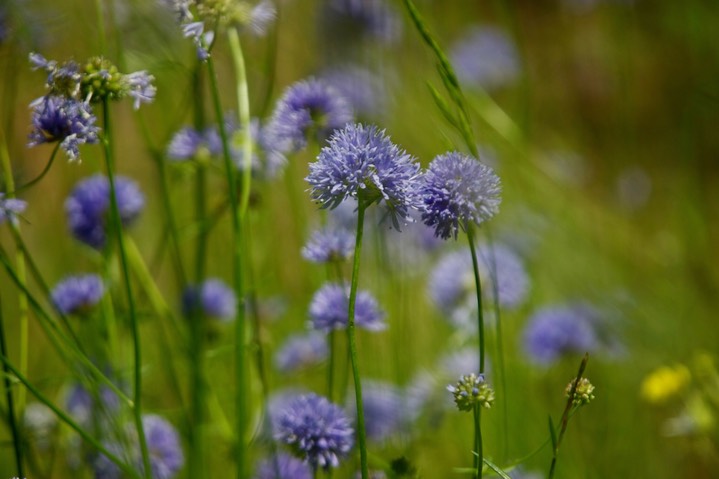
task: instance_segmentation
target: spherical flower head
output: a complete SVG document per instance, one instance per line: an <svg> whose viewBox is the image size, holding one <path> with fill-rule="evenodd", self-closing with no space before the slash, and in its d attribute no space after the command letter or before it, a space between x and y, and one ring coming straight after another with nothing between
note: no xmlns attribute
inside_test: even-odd
<svg viewBox="0 0 719 479"><path fill-rule="evenodd" d="M506 309L515 309L524 303L527 298L529 291L530 280L521 258L511 249L504 245L495 243L491 245L482 245L477 249L480 261L480 273L486 284L496 279L499 304ZM491 287L487 289L487 293L491 294Z"/></svg>
<svg viewBox="0 0 719 479"><path fill-rule="evenodd" d="M341 262L352 257L355 247L355 238L353 233L343 228L338 228L328 227L323 229L313 232L307 243L302 249L302 257L307 260L314 263L324 263Z"/></svg>
<svg viewBox="0 0 719 479"><path fill-rule="evenodd" d="M572 404L575 406L583 406L589 404L595 397L593 393L595 388L587 378L581 378L578 384L575 377L567 386L565 390L565 394L567 398L572 398ZM575 384L577 384L573 395L572 393Z"/></svg>
<svg viewBox="0 0 719 479"><path fill-rule="evenodd" d="M294 454L301 458L313 468L321 468L326 470L332 467L338 467L340 459L344 458L352 448L354 431L348 418L342 409L325 398L314 394L307 394L293 399L278 419L276 439L289 446Z"/></svg>
<svg viewBox="0 0 719 479"><path fill-rule="evenodd" d="M138 109L141 103L150 103L155 99L156 89L153 84L154 77L144 70L127 74L121 73L115 65L103 57L93 57L86 62L82 69L82 78L80 84L80 93L82 98L95 102L100 102L104 100L117 100L129 96L133 99L133 109Z"/></svg>
<svg viewBox="0 0 719 479"><path fill-rule="evenodd" d="M513 82L518 77L520 70L519 55L513 41L506 32L499 28L486 26L482 27L474 27L459 40L449 52L458 77L463 84L471 88L474 84L490 90L501 87Z"/></svg>
<svg viewBox="0 0 719 479"><path fill-rule="evenodd" d="M67 154L71 161L79 159L79 145L87 143L97 143L99 128L95 125L96 119L87 103L70 98L49 95L33 103L32 121L33 130L29 135L29 141L28 146L35 146L45 143L60 142L60 146Z"/></svg>
<svg viewBox="0 0 719 479"><path fill-rule="evenodd" d="M95 391L90 391L80 384L74 384L69 390L65 399L65 409L80 425L89 426L92 422L98 418L105 422L113 419L120 405L119 399L115 392L106 385L101 386Z"/></svg>
<svg viewBox="0 0 719 479"><path fill-rule="evenodd" d="M326 3L321 17L322 25L322 30L327 32L333 41L350 40L366 37L388 44L395 42L400 37L402 22L397 13L386 0L332 0Z"/></svg>
<svg viewBox="0 0 719 479"><path fill-rule="evenodd" d="M279 454L266 459L260 462L252 479L312 479L312 471L305 462L284 453Z"/></svg>
<svg viewBox="0 0 719 479"><path fill-rule="evenodd" d="M236 317L237 309L237 300L234 291L222 281L218 279L207 279L199 287L191 286L187 288L183 295L183 315L190 317L194 308L199 307L202 314L207 317L223 321L230 321Z"/></svg>
<svg viewBox="0 0 719 479"><path fill-rule="evenodd" d="M380 443L405 430L408 425L405 400L399 389L392 384L378 381L363 381L363 405L366 433L369 440ZM347 409L356 415L356 405L353 394L349 399Z"/></svg>
<svg viewBox="0 0 719 479"><path fill-rule="evenodd" d="M17 220L17 216L23 213L26 209L27 205L26 201L13 198L5 198L5 194L0 192L0 225L7 221L16 222Z"/></svg>
<svg viewBox="0 0 719 479"><path fill-rule="evenodd" d="M52 60L48 60L38 53L33 52L29 54L29 59L33 70L44 70L48 75L46 81L46 87L50 90L50 95L71 98L80 99L80 92L83 76L80 65L74 61L70 60L62 63Z"/></svg>
<svg viewBox="0 0 719 479"><path fill-rule="evenodd" d="M70 229L74 236L80 241L96 249L101 249L105 246L107 239L106 225L110 217L110 187L109 180L105 176L98 174L83 180L77 184L65 202L65 209ZM129 226L138 217L144 206L144 197L136 183L128 178L117 175L115 179L115 192L122 225Z"/></svg>
<svg viewBox="0 0 719 479"><path fill-rule="evenodd" d="M419 166L412 157L391 142L384 132L379 130L374 126L365 126L361 124L350 124L335 133L331 138L328 146L323 148L316 162L310 164L310 172L306 180L310 185L312 199L318 202L322 208L334 208L349 197L357 199L361 207L377 202L383 202L394 226L399 230L399 220L408 220L410 208L417 208L421 205L418 190Z"/></svg>
<svg viewBox="0 0 719 479"><path fill-rule="evenodd" d="M471 374L462 376L455 385L451 385L447 386L447 390L452 393L455 403L460 411L472 411L476 405L490 409L494 401L494 392L485 381L483 374Z"/></svg>
<svg viewBox="0 0 719 479"><path fill-rule="evenodd" d="M530 317L523 333L523 339L525 348L530 357L540 364L547 365L555 361L562 355L572 353L580 353L596 351L600 345L598 336L593 323L594 318L589 315L590 311L585 308L574 306L560 306L558 307L547 307L539 310Z"/></svg>
<svg viewBox="0 0 719 479"><path fill-rule="evenodd" d="M58 311L63 314L85 315L93 310L95 306L99 303L104 293L104 287L102 279L98 275L92 274L67 277L54 287L51 292L51 298L53 303Z"/></svg>
<svg viewBox="0 0 719 479"><path fill-rule="evenodd" d="M142 422L147 444L152 472L152 477L158 479L170 479L176 476L182 468L184 464L184 457L178 433L175 429L169 422L157 415L143 415ZM142 469L142 458L136 460L138 468Z"/></svg>
<svg viewBox="0 0 719 479"><path fill-rule="evenodd" d="M353 65L346 65L325 71L322 75L322 79L330 85L344 97L358 116L363 115L368 117L382 113L387 103L382 81L370 71L359 66Z"/></svg>
<svg viewBox="0 0 719 479"><path fill-rule="evenodd" d="M288 88L278 102L267 128L267 141L276 150L284 152L296 152L305 148L308 141L314 139L320 142L328 138L333 131L342 127L353 119L353 114L349 103L333 88L323 81L314 79L296 82Z"/></svg>
<svg viewBox="0 0 719 479"><path fill-rule="evenodd" d="M456 240L459 229L464 229L473 224L480 224L495 215L499 208L501 188L499 179L492 169L470 156L455 152L438 156L433 160L424 176L424 184L422 190L422 200L424 208L422 219L427 225L435 228L435 234L445 240L453 236Z"/></svg>
<svg viewBox="0 0 719 479"><path fill-rule="evenodd" d="M325 285L315 293L310 305L309 312L312 329L328 332L334 329L345 329L348 324L349 294L349 286L331 283ZM368 292L358 291L355 304L355 326L371 331L379 331L386 328L384 321L385 314L380 309L375 299Z"/></svg>
<svg viewBox="0 0 719 479"><path fill-rule="evenodd" d="M285 342L278 350L275 356L275 364L278 370L284 373L290 373L309 366L315 365L325 360L328 354L328 349L325 335L315 331L304 334L291 336Z"/></svg>

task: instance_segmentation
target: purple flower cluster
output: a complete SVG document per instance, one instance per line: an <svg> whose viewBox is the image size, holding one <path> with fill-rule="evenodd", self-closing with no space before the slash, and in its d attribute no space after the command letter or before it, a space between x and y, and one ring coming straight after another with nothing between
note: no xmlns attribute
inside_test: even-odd
<svg viewBox="0 0 719 479"><path fill-rule="evenodd" d="M282 443L288 445L296 456L300 457L314 469L321 468L326 470L332 467L338 467L340 459L344 458L352 448L354 431L349 419L340 407L332 403L325 398L314 394L309 394L296 397L289 401L286 407L279 417L277 421L275 438Z"/></svg>
<svg viewBox="0 0 719 479"><path fill-rule="evenodd" d="M355 238L353 233L345 229L328 227L324 229L313 232L307 243L302 249L302 255L304 259L316 263L340 262L352 257L355 247Z"/></svg>
<svg viewBox="0 0 719 479"><path fill-rule="evenodd" d="M74 236L80 241L96 249L101 249L106 245L107 237L106 226L108 222L110 203L110 185L108 180L105 176L98 174L81 181L75 187L65 202L65 209L70 229ZM137 217L144 207L144 197L135 182L123 176L116 176L115 181L115 192L121 221L124 227L130 225Z"/></svg>
<svg viewBox="0 0 719 479"><path fill-rule="evenodd" d="M368 439L380 443L405 431L408 425L408 411L401 390L392 384L378 381L363 381L363 407L365 419L365 428ZM353 394L348 403L348 409L352 414L356 414L356 408Z"/></svg>
<svg viewBox="0 0 719 479"><path fill-rule="evenodd" d="M259 463L253 479L312 479L312 471L305 462L283 453L281 453L276 456L267 458Z"/></svg>
<svg viewBox="0 0 719 479"><path fill-rule="evenodd" d="M315 331L304 334L291 336L279 349L275 356L275 364L278 370L284 373L291 373L303 368L317 364L325 360L328 354L327 342L323 334Z"/></svg>
<svg viewBox="0 0 719 479"><path fill-rule="evenodd" d="M183 294L182 303L183 314L188 317L192 316L193 309L199 307L202 315L211 318L225 321L229 321L235 318L237 311L237 300L234 291L222 281L218 279L206 279L199 287L195 286L189 286Z"/></svg>
<svg viewBox="0 0 719 479"><path fill-rule="evenodd" d="M82 315L92 310L100 301L104 293L104 288L102 280L98 275L92 274L67 277L56 285L51 292L51 298L53 303L59 312L63 314L75 314Z"/></svg>
<svg viewBox="0 0 719 479"><path fill-rule="evenodd" d="M499 28L490 26L473 27L452 48L450 55L460 81L469 87L477 85L490 90L504 86L515 81L520 72L520 64L519 55L513 41L506 32Z"/></svg>
<svg viewBox="0 0 719 479"><path fill-rule="evenodd" d="M26 201L13 198L5 198L5 193L0 192L0 225L7 221L15 221L17 216L25 211L27 205Z"/></svg>
<svg viewBox="0 0 719 479"><path fill-rule="evenodd" d="M45 143L59 142L61 147L67 154L71 161L79 160L79 145L87 143L97 143L99 128L95 125L96 119L92 113L88 103L71 98L49 95L32 104L33 109L32 118L33 130L29 135L29 141L28 146L35 146Z"/></svg>
<svg viewBox="0 0 719 479"><path fill-rule="evenodd" d="M334 329L345 329L348 324L349 294L349 286L331 283L324 286L316 292L311 302L309 310L312 329L328 332ZM355 326L371 331L379 331L385 329L384 314L380 309L376 301L368 292L358 290L355 306Z"/></svg>

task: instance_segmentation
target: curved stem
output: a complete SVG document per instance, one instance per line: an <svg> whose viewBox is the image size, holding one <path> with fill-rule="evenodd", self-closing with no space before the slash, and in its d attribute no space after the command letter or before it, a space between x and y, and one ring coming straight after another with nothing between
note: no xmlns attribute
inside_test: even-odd
<svg viewBox="0 0 719 479"><path fill-rule="evenodd" d="M473 225L466 225L466 231L473 263L473 270L475 282L477 302L477 319L479 342L479 358L480 362L479 367L479 373L484 374L485 358L485 345L484 324L482 298L481 284L474 236Z"/></svg>
<svg viewBox="0 0 719 479"><path fill-rule="evenodd" d="M143 465L143 472L146 479L151 479L152 474L148 448L142 421L142 410L141 406L142 394L142 360L141 345L138 320L130 280L129 269L122 231L122 226L116 194L116 189L114 173L114 160L111 142L111 124L108 98L103 98L103 125L104 129L103 144L110 191L110 198L111 218L117 241L124 285L127 297L132 334L134 354L134 369L133 373L134 391L133 399L134 403L133 412L135 426L138 433Z"/></svg>
<svg viewBox="0 0 719 479"><path fill-rule="evenodd" d="M22 454L22 440L20 436L17 420L12 391L12 386L10 378L10 371L7 364L3 363L4 379L4 384L6 392L6 400L8 408L7 412L12 435L17 469L19 478L25 478L24 472ZM0 301L0 352L3 357L8 357L8 353L6 343L4 331L4 323L2 311L2 304Z"/></svg>
<svg viewBox="0 0 719 479"><path fill-rule="evenodd" d="M363 406L361 380L359 371L358 358L355 334L355 310L362 242L363 236L363 229L366 206L360 199L358 206L358 214L355 249L349 300L348 323L347 330L349 349L355 388L355 397L357 412L357 424L360 452L361 474L363 479L368 479L369 475L367 457L366 436Z"/></svg>
<svg viewBox="0 0 719 479"><path fill-rule="evenodd" d="M54 148L48 161L45 167L41 173L37 176L28 182L18 187L16 191L18 192L26 189L31 187L43 179L44 177L49 171L57 155L60 145L59 141Z"/></svg>
<svg viewBox="0 0 719 479"><path fill-rule="evenodd" d="M237 462L237 478L245 477L246 462L245 439L247 428L247 420L245 354L245 310L242 275L242 248L241 225L237 195L235 168L231 157L227 135L224 123L217 79L213 58L207 60L213 104L221 138L231 212L231 216L233 236L232 261L233 267L233 283L238 302L238 313L235 326L235 376L237 386L235 396L236 422L236 430L237 438L235 446L235 455Z"/></svg>

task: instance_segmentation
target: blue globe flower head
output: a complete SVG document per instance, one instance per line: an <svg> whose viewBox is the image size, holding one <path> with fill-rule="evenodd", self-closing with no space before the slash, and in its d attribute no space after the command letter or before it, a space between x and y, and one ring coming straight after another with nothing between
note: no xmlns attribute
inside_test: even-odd
<svg viewBox="0 0 719 479"><path fill-rule="evenodd" d="M328 227L313 232L307 243L302 249L302 257L307 260L314 263L322 263L341 262L352 257L354 253L355 245L355 238L353 233L345 229L341 228Z"/></svg>
<svg viewBox="0 0 719 479"><path fill-rule="evenodd" d="M312 479L313 476L310 467L304 462L287 454L281 453L276 456L270 457L260 462L252 479Z"/></svg>
<svg viewBox="0 0 719 479"><path fill-rule="evenodd" d="M369 70L356 65L345 65L340 67L336 67L323 72L321 78L338 91L350 104L354 112L359 116L369 117L380 114L385 110L387 103L386 95L381 79Z"/></svg>
<svg viewBox="0 0 719 479"><path fill-rule="evenodd" d="M51 298L53 303L58 311L63 314L85 315L93 310L95 306L99 303L104 293L104 287L102 279L98 275L92 274L71 276L64 279L53 288L51 292Z"/></svg>
<svg viewBox="0 0 719 479"><path fill-rule="evenodd" d="M341 408L322 397L315 394L309 394L296 397L290 401L286 408L280 416L275 437L278 441L289 446L293 453L305 461L314 469L322 469L327 470L331 467L338 467L340 460L346 456L352 448L354 432L350 420Z"/></svg>
<svg viewBox="0 0 719 479"><path fill-rule="evenodd" d="M310 164L310 172L306 180L310 185L311 198L318 202L322 208L335 208L349 197L357 199L361 207L374 203L383 203L394 227L399 229L399 220L408 220L410 208L420 208L419 184L420 169L414 158L391 142L384 132L373 126L365 126L361 124L350 124L335 133L331 138L328 146L323 148L316 162Z"/></svg>
<svg viewBox="0 0 719 479"><path fill-rule="evenodd" d="M542 365L549 365L564 355L573 354L582 354L586 352L595 352L602 346L597 330L598 312L592 308L581 304L568 305L545 307L535 312L529 319L523 332L523 341L525 350L532 360Z"/></svg>
<svg viewBox="0 0 719 479"><path fill-rule="evenodd" d="M71 161L79 160L79 145L87 143L97 143L99 128L95 125L96 119L87 103L70 98L55 96L50 95L38 100L31 105L33 107L32 118L33 131L29 135L29 141L28 146L35 146L45 143L60 142L60 146L67 154Z"/></svg>
<svg viewBox="0 0 719 479"><path fill-rule="evenodd" d="M380 381L363 381L363 404L365 420L365 428L368 439L378 443L382 443L392 437L397 437L407 431L409 414L408 415L406 402L399 388L392 384ZM356 403L353 393L347 402L347 409L355 420L356 418Z"/></svg>
<svg viewBox="0 0 719 479"><path fill-rule="evenodd" d="M314 139L321 142L328 138L332 132L353 120L353 113L350 105L346 99L324 81L311 78L307 80L297 82L288 88L278 102L266 130L266 143L272 146L273 150L284 152L296 152L305 148L309 140Z"/></svg>
<svg viewBox="0 0 719 479"><path fill-rule="evenodd" d="M499 208L501 188L499 179L492 169L470 156L456 152L452 152L438 156L433 160L424 176L424 185L422 191L423 212L422 219L427 225L435 228L435 234L443 239L456 238L460 228L464 230L472 224L480 224L495 215Z"/></svg>
<svg viewBox="0 0 719 479"><path fill-rule="evenodd" d="M304 368L318 364L325 360L328 354L327 342L324 334L316 331L311 331L309 333L294 335L287 339L283 345L278 350L275 356L275 364L278 370L283 373L292 373Z"/></svg>
<svg viewBox="0 0 719 479"><path fill-rule="evenodd" d="M223 321L228 321L232 320L236 317L237 309L237 300L234 291L222 281L218 279L206 279L199 287L195 286L189 286L184 293L182 303L183 314L188 317L192 315L193 308L197 307L201 308L201 313L206 317Z"/></svg>
<svg viewBox="0 0 719 479"><path fill-rule="evenodd" d="M7 221L13 222L17 221L17 216L23 213L26 209L27 205L26 201L14 198L5 198L5 193L0 192L0 225Z"/></svg>
<svg viewBox="0 0 719 479"><path fill-rule="evenodd" d="M349 292L349 286L329 283L316 292L310 304L309 314L312 329L328 332L334 329L344 329L348 326ZM385 315L373 297L368 292L358 291L355 304L355 326L371 331L380 331L386 328L384 320Z"/></svg>
<svg viewBox="0 0 719 479"><path fill-rule="evenodd" d="M65 209L70 229L76 239L96 249L103 249L107 240L107 226L110 216L110 187L108 179L104 175L98 174L81 181L77 184L65 202ZM115 179L115 192L122 226L130 226L139 215L144 206L144 197L136 183L128 178L118 175Z"/></svg>
<svg viewBox="0 0 719 479"><path fill-rule="evenodd" d="M468 87L475 85L491 90L510 84L516 80L520 72L520 64L519 55L513 41L505 31L499 28L491 26L476 26L469 30L453 47L450 52L452 63L455 67L459 80Z"/></svg>

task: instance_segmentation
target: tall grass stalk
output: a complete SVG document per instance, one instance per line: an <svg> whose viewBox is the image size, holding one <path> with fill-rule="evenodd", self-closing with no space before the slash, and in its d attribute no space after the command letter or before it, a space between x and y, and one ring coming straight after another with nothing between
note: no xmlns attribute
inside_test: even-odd
<svg viewBox="0 0 719 479"><path fill-rule="evenodd" d="M111 117L109 109L109 101L106 97L102 99L103 121L103 128L104 134L102 140L108 177L110 194L111 219L115 233L120 260L123 280L127 298L134 351L133 358L133 416L138 435L144 470L143 471L145 479L151 479L152 475L149 453L142 420L142 357L138 318L136 312L135 302L130 281L130 277L122 230L122 226L115 188L115 169L112 142L112 130Z"/></svg>
<svg viewBox="0 0 719 479"><path fill-rule="evenodd" d="M4 384L6 396L8 421L10 425L15 456L16 466L19 478L24 478L23 458L22 447L23 442L20 433L12 390L12 383L10 377L10 370L5 362L3 362ZM0 299L0 352L4 358L8 356L7 344L5 336L4 319L2 308L2 302Z"/></svg>

